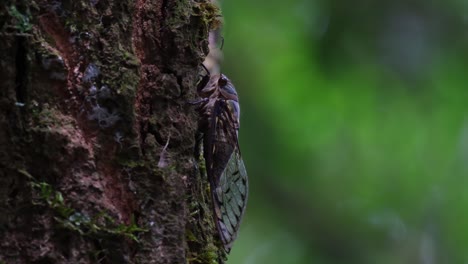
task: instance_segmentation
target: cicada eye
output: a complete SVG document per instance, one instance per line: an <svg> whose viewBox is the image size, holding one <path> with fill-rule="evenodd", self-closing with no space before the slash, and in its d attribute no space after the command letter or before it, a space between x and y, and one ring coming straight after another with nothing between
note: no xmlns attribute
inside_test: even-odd
<svg viewBox="0 0 468 264"><path fill-rule="evenodd" d="M221 87L225 86L228 82L227 78L223 75L222 74L218 81L218 85Z"/></svg>
<svg viewBox="0 0 468 264"><path fill-rule="evenodd" d="M218 81L220 91L224 98L229 99L236 100L237 102L237 93L233 85L230 81L225 75L221 75L221 76ZM224 83L224 85L221 85L221 83Z"/></svg>

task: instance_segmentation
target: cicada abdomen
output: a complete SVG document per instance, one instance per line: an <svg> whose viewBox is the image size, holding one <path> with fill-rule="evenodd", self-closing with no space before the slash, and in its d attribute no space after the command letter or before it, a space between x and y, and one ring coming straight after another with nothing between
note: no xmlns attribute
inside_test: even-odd
<svg viewBox="0 0 468 264"><path fill-rule="evenodd" d="M236 238L246 206L248 193L248 181L247 174L238 143L238 137L240 110L237 93L230 80L224 74L205 77L198 88L198 93L202 97L200 109L200 113L202 116L200 128L203 134L204 155L213 203L214 217L218 230L220 238L224 246L225 251L229 253L233 243Z"/></svg>

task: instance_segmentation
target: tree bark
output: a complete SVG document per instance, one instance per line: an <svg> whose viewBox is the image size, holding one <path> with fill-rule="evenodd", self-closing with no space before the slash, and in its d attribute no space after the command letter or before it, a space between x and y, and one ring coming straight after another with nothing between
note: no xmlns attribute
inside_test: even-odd
<svg viewBox="0 0 468 264"><path fill-rule="evenodd" d="M220 24L218 8L206 0L136 0L44 1L9 0L0 5L0 235L0 263L214 263L218 258L219 252L207 194L207 181L198 171L198 163L194 156L194 146L198 115L188 102L196 98L196 86L201 70L199 66L208 52L208 32Z"/></svg>

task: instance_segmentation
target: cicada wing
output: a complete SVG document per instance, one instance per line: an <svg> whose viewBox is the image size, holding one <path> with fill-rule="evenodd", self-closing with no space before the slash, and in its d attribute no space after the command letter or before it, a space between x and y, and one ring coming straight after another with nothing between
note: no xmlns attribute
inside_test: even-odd
<svg viewBox="0 0 468 264"><path fill-rule="evenodd" d="M237 147L238 150L236 124L229 118L230 114L224 102L217 100L213 105L213 110L207 124L207 129L204 136L204 153L207 169L208 176L214 190L218 186L221 176L225 169L230 159L232 154Z"/></svg>
<svg viewBox="0 0 468 264"><path fill-rule="evenodd" d="M246 207L248 188L247 175L244 163L242 159L237 139L238 123L238 112L233 112L224 101L219 100L213 103L213 111L208 123L208 128L205 134L204 143L204 154L207 168L207 172L210 183L213 202L214 216L217 227L226 252L229 253L233 242L236 238L240 223Z"/></svg>
<svg viewBox="0 0 468 264"><path fill-rule="evenodd" d="M229 252L235 239L236 239L240 224L246 208L248 193L248 180L245 166L238 148L234 149L225 169L221 175L218 185L213 193L215 202L215 209L218 227L221 239L224 245L226 252Z"/></svg>

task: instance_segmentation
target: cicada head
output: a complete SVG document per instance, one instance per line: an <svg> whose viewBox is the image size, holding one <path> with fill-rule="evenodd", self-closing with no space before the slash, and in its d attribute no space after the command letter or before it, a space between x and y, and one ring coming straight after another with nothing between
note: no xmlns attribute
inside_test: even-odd
<svg viewBox="0 0 468 264"><path fill-rule="evenodd" d="M221 74L217 82L221 96L225 98L223 99L238 101L238 96L234 86L230 80L223 74Z"/></svg>

